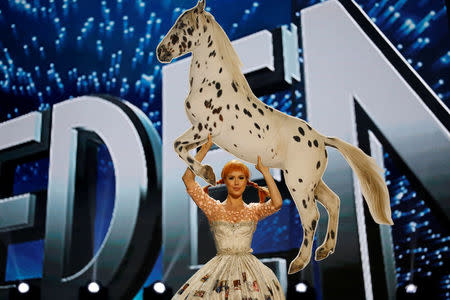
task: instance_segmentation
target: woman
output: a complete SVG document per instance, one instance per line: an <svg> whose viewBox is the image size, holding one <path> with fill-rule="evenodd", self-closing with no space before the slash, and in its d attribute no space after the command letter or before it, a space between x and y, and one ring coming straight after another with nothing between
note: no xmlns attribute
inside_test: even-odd
<svg viewBox="0 0 450 300"><path fill-rule="evenodd" d="M260 187L256 183L249 181L249 170L243 163L233 159L225 165L222 171L222 179L217 183L224 183L228 191L227 199L222 203L211 198L207 193L208 186L203 190L195 180L195 174L188 168L182 178L191 197L208 218L218 253L185 283L172 299L237 299L242 300L257 299L264 300L268 299L275 300L285 299L280 283L273 272L252 255L251 242L258 221L278 211L282 205L282 198L268 168L263 165L259 156L256 169L262 173L268 186L268 190ZM260 197L260 203L245 204L241 197L248 184L258 189ZM194 158L201 162L212 145L211 134L206 142ZM271 199L265 202L265 197L270 195Z"/></svg>

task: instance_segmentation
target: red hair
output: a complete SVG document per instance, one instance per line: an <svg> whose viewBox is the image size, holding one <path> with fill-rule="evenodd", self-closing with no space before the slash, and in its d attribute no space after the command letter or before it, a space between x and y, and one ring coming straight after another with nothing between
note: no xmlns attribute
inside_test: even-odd
<svg viewBox="0 0 450 300"><path fill-rule="evenodd" d="M223 168L221 174L221 179L216 183L219 184L224 184L224 178L230 173L234 171L239 171L243 172L246 177L247 181L247 186L252 186L258 190L258 192L260 203L264 203L265 198L269 196L270 194L266 190L259 187L257 183L254 182L249 180L250 176L250 172L248 168L245 164L240 161L236 160L232 160L228 162L227 162ZM208 185L203 188L206 194L207 192L208 194L208 188L212 185Z"/></svg>

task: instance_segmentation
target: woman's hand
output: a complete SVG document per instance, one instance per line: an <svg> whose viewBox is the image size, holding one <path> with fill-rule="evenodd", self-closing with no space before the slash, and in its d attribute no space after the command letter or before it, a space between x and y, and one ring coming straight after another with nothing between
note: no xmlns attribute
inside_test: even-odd
<svg viewBox="0 0 450 300"><path fill-rule="evenodd" d="M207 153L209 151L213 144L212 137L210 133L208 135L208 139L206 143L202 145L200 149L197 153L195 157L196 160L200 162L203 160Z"/></svg>
<svg viewBox="0 0 450 300"><path fill-rule="evenodd" d="M267 184L269 192L269 194L272 200L272 206L277 210L281 208L282 204L282 200L281 195L272 176L271 176L269 168L265 166L262 164L260 156L258 154L258 160L256 165L256 169L262 173Z"/></svg>
<svg viewBox="0 0 450 300"><path fill-rule="evenodd" d="M257 158L258 160L256 166L255 164L256 169L262 173L264 175L268 173L269 172L269 168L265 166L262 164L260 156L258 154Z"/></svg>
<svg viewBox="0 0 450 300"><path fill-rule="evenodd" d="M205 149L207 153L208 150L209 151L213 144L211 133L208 134L208 139L206 143L202 145L201 149Z"/></svg>
<svg viewBox="0 0 450 300"><path fill-rule="evenodd" d="M194 158L199 162L201 162L204 158L211 147L212 147L213 143L211 134L208 134L208 139L206 143L202 145L201 149L198 151ZM195 179L195 175L193 171L188 167L185 172L182 178L184 182L187 186L193 183ZM205 167L209 167L210 169L210 166L205 165Z"/></svg>

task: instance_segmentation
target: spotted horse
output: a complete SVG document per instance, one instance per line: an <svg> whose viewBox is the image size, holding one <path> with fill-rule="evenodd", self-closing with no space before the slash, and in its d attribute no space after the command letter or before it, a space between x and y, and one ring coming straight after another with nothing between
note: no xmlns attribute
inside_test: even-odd
<svg viewBox="0 0 450 300"><path fill-rule="evenodd" d="M319 217L316 199L325 207L329 215L326 238L315 254L315 260L322 260L335 250L337 233L340 199L322 180L327 163L327 155L326 146L334 147L342 154L358 177L362 192L374 220L380 224L392 224L389 194L380 169L372 158L356 147L337 138L324 136L314 129L304 120L287 115L265 104L254 95L241 71L241 62L226 34L210 13L205 10L205 1L199 1L196 6L183 13L157 47L157 57L160 62L169 63L174 58L192 52L189 76L189 93L184 103L187 116L192 126L174 141L174 149L192 171L212 185L217 182L211 166L200 164L188 152L206 142L210 132L215 144L239 158L253 164L257 164L257 155L261 156L262 163L268 167L283 169L286 184L299 212L303 228L303 241L296 258L291 262L288 273L293 274L303 269L310 261L313 241Z"/></svg>

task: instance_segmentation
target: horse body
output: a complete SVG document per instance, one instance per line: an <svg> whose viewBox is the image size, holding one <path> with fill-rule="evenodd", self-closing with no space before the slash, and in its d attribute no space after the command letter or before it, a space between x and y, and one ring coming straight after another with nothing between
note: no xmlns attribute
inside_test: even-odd
<svg viewBox="0 0 450 300"><path fill-rule="evenodd" d="M339 210L339 198L321 179L326 167L328 158L325 146L333 146L341 152L359 178L362 190L375 221L381 224L392 224L387 188L373 159L366 155L359 149L339 139L327 137L316 131L305 121L288 115L266 105L254 95L240 69L240 59L234 51L228 38L211 14L204 11L204 1L200 1L197 6L181 15L175 24L157 48L158 60L169 63L173 57L181 55L189 51L193 52L189 76L190 91L185 101L185 110L192 127L184 132L174 143L174 149L194 173L213 185L217 182L211 166L201 164L190 156L190 150L206 142L210 132L215 144L239 158L255 165L259 154L263 164L271 168L279 168L283 170L286 184L299 212L304 230L303 242L297 257L290 263L289 274L294 273L304 268L310 260L313 240L319 217L316 200L320 201L327 210L329 217L326 240L316 251L316 260L324 259L333 252L336 244Z"/></svg>

